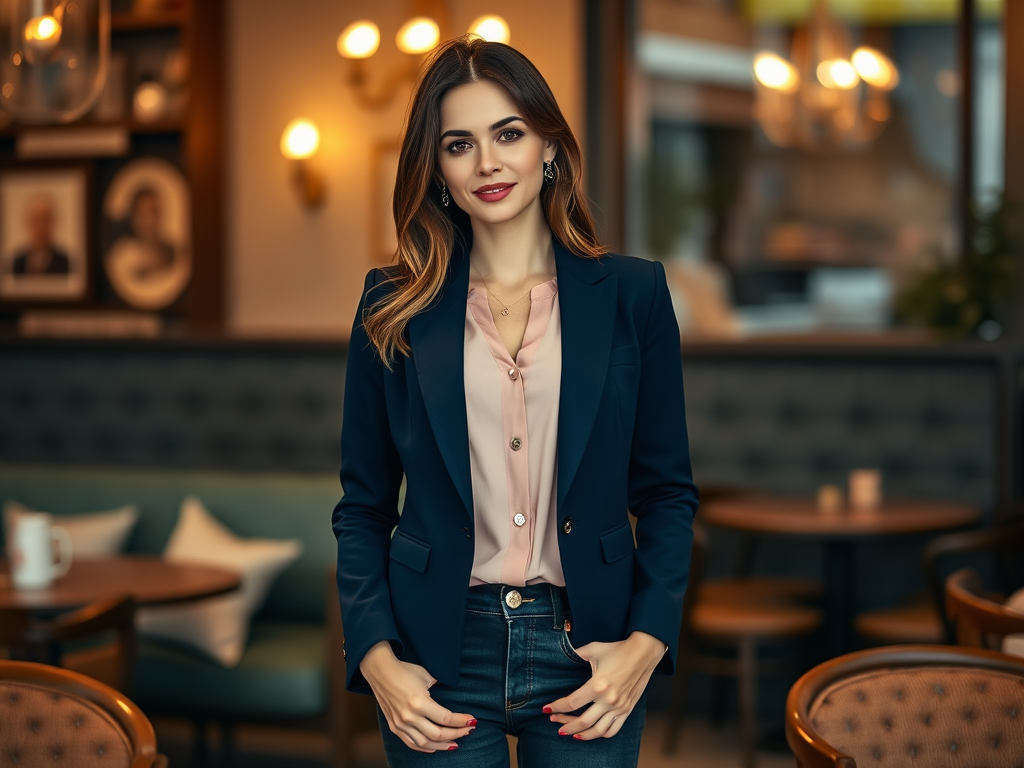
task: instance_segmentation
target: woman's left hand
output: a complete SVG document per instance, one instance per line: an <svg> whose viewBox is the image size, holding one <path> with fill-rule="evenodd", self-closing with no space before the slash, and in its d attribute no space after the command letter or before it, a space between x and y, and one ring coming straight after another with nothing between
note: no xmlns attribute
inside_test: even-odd
<svg viewBox="0 0 1024 768"><path fill-rule="evenodd" d="M559 734L583 740L612 737L617 733L643 693L654 670L668 648L663 642L643 632L633 632L626 640L608 643L593 642L577 649L577 655L590 662L593 672L591 679L577 690L543 708L543 712L550 713L552 722L561 723ZM587 704L591 704L580 716L568 715Z"/></svg>

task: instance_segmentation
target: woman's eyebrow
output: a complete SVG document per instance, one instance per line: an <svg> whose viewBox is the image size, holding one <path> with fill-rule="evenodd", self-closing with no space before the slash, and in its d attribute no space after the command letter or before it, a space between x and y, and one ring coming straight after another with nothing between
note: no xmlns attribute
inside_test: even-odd
<svg viewBox="0 0 1024 768"><path fill-rule="evenodd" d="M514 115L498 121L489 126L489 131L495 131L513 122L518 121L525 122L521 117ZM471 131L453 129L443 133L439 138L442 140L448 137L472 137L473 135Z"/></svg>

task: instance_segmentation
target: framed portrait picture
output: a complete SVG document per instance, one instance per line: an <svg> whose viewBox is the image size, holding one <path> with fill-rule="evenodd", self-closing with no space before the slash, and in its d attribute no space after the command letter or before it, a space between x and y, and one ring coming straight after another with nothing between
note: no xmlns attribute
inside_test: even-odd
<svg viewBox="0 0 1024 768"><path fill-rule="evenodd" d="M0 169L0 302L75 302L85 299L88 286L88 260L89 224L88 219L89 165L64 166L43 165L39 166L18 166Z"/></svg>
<svg viewBox="0 0 1024 768"><path fill-rule="evenodd" d="M188 285L192 272L190 194L186 178L176 166L160 158L146 157L130 161L116 173L105 194L103 204L102 256L104 272L114 292L126 303L134 308L153 311L167 308L180 297Z"/></svg>

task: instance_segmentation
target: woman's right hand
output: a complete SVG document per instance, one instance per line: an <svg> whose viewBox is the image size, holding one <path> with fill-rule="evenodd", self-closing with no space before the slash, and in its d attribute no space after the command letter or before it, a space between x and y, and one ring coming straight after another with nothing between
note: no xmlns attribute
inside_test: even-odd
<svg viewBox="0 0 1024 768"><path fill-rule="evenodd" d="M429 688L437 681L421 666L400 661L386 640L371 647L360 664L360 670L372 689L392 731L411 749L428 753L440 750L454 750L458 746L454 740L465 736L472 731L477 721L471 715L451 712L434 701L429 694Z"/></svg>

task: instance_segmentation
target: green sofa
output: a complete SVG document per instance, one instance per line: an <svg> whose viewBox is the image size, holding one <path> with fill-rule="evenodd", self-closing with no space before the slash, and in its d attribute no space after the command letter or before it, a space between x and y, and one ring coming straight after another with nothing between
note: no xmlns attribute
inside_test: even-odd
<svg viewBox="0 0 1024 768"><path fill-rule="evenodd" d="M300 539L304 547L303 556L279 576L254 621L247 650L237 668L226 669L184 649L151 642L141 642L133 697L146 712L176 714L222 721L298 721L325 716L343 692L332 693L331 679L339 679L331 664L341 665L340 621L329 575L334 566L336 547L329 520L341 488L333 475L256 472L183 470L144 470L130 468L0 464L0 500L15 499L31 507L63 515L101 511L132 502L140 507L140 518L124 551L161 554L177 519L180 503L187 494L199 497L214 516L239 536Z"/></svg>

